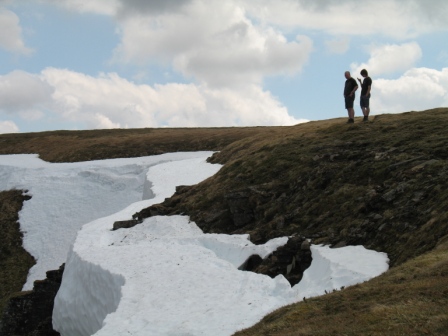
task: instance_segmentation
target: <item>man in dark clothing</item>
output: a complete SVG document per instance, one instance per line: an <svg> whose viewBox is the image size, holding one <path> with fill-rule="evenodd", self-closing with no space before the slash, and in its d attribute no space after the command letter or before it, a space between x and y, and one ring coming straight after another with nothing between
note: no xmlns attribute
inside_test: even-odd
<svg viewBox="0 0 448 336"><path fill-rule="evenodd" d="M358 80L361 85L362 90L361 88L360 104L364 117L363 121L366 122L368 121L368 117L370 112L369 102L370 98L370 93L372 84L372 80L371 79L368 75L368 73L366 69L362 69L360 73L364 79L362 82L360 78L358 78Z"/></svg>
<svg viewBox="0 0 448 336"><path fill-rule="evenodd" d="M351 77L350 72L346 70L345 75L346 80L343 94L345 99L345 108L347 109L349 118L347 123L354 123L354 110L353 105L355 98L355 92L358 88L358 86L355 79Z"/></svg>

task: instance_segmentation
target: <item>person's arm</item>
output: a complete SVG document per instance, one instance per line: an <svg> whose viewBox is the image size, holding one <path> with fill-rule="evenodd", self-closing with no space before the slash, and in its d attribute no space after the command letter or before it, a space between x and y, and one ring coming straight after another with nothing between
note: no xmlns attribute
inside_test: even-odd
<svg viewBox="0 0 448 336"><path fill-rule="evenodd" d="M365 84L368 84L367 88L367 92L366 95L367 96L369 95L371 90L372 80L369 78L371 77L367 78L370 80Z"/></svg>
<svg viewBox="0 0 448 336"><path fill-rule="evenodd" d="M351 92L350 95L351 96L355 93L358 88L358 84L357 86L356 81L354 81L356 85Z"/></svg>

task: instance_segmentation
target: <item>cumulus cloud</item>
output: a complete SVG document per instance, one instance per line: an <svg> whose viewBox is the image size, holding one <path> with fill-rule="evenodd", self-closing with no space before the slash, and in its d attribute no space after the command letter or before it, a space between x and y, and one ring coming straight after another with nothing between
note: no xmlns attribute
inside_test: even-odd
<svg viewBox="0 0 448 336"><path fill-rule="evenodd" d="M120 0L91 0L87 1L83 0L66 0L62 1L58 0L39 0L48 3L59 6L68 10L83 13L90 13L113 16L116 15L118 8L119 8Z"/></svg>
<svg viewBox="0 0 448 336"><path fill-rule="evenodd" d="M415 42L412 42L399 45L387 45L370 47L370 58L366 63L360 64L355 63L351 64L352 73L359 74L361 69L366 68L370 74L377 76L397 72L402 72L412 68L422 56L422 51L419 45Z"/></svg>
<svg viewBox="0 0 448 336"><path fill-rule="evenodd" d="M307 37L299 35L295 41L289 41L280 33L271 28L258 26L247 18L244 7L239 6L236 2L211 1L207 2L197 1L191 2L181 0L182 6L173 11L154 14L151 12L146 15L123 19L120 23L122 40L115 52L115 61L144 63L156 59L173 64L176 70L185 76L213 86L232 86L241 83L260 83L265 75L293 74L301 70L307 60L312 49L312 41Z"/></svg>
<svg viewBox="0 0 448 336"><path fill-rule="evenodd" d="M385 113L399 113L404 111L417 110L423 110L441 106L448 106L448 68L444 68L440 71L426 68L414 68L404 73L400 78L392 80L382 79L374 80L372 88L372 97L371 102L372 108L372 112L376 114Z"/></svg>
<svg viewBox="0 0 448 336"><path fill-rule="evenodd" d="M175 0L171 1L117 0L64 0L40 0L82 13L88 12L110 16L116 21L120 42L114 51L113 62L147 65L162 63L187 79L192 79L192 84L138 85L113 73L90 76L68 70L48 68L38 74L14 72L0 78L0 112L19 114L23 118L39 118L49 111L66 121L73 121L85 128L207 126L288 125L302 121L290 116L286 108L269 92L263 89L263 80L268 76L298 74L306 65L313 50L313 41L307 36L299 35L294 38L294 32L310 29L327 34L326 48L331 53L344 54L350 46L350 39L357 35L380 35L397 39L407 39L429 32L447 30L448 2L440 0L426 2L411 0L406 3L396 0L368 0L361 2L353 0L249 0ZM446 69L439 71L414 67L423 55L420 46L414 42L398 44L370 46L368 62L352 64L352 70L358 74L361 68L367 68L374 78L372 104L373 113L390 112L447 105ZM14 13L6 11L4 22L18 31L10 41L21 41L20 25ZM385 80L378 77L407 71L396 80ZM2 42L5 29L0 29L0 47L10 42Z"/></svg>
<svg viewBox="0 0 448 336"><path fill-rule="evenodd" d="M95 77L63 69L47 68L39 75L15 72L2 77L0 83L0 98L15 92L19 86L23 89L16 91L21 93L29 91L35 93L26 99L20 99L20 94L0 106L0 110L23 115L30 111L40 112L42 118L48 110L65 121L75 122L87 128L124 128L157 127L244 126L269 125L292 125L307 120L297 120L289 115L286 108L268 92L264 91L257 85L247 85L238 90L224 89L217 90L204 85L187 84L145 85L137 85L113 73L100 75Z"/></svg>
<svg viewBox="0 0 448 336"><path fill-rule="evenodd" d="M0 134L13 133L18 133L19 131L19 129L15 123L11 121L1 121L0 119Z"/></svg>
<svg viewBox="0 0 448 336"><path fill-rule="evenodd" d="M367 35L380 34L398 39L409 38L433 31L448 30L448 25L446 19L448 12L447 2L442 0L428 1L411 0L405 3L399 0L367 0L363 1L351 0L280 0L276 1L266 0L241 0L250 14L267 23L271 23L285 27L298 27L323 31L333 35Z"/></svg>
<svg viewBox="0 0 448 336"><path fill-rule="evenodd" d="M22 28L21 28L18 16L13 12L4 8L0 8L0 47L10 52L28 55L33 51L31 49L26 47L22 35Z"/></svg>
<svg viewBox="0 0 448 336"><path fill-rule="evenodd" d="M243 8L251 17L264 23L285 27L290 27L312 29L323 31L333 35L351 35L380 34L400 39L407 38L413 38L419 35L436 31L446 31L448 27L448 3L444 0L433 0L429 1L411 0L404 2L400 0L367 0L363 1L353 0L256 0L230 0L225 3L235 7ZM207 1L203 0L153 0L149 1L141 0L92 0L88 1L80 0L41 0L81 12L90 12L109 15L119 18L134 16L153 15L184 12L185 8L193 6L206 6L210 15L220 10L219 2L211 0Z"/></svg>
<svg viewBox="0 0 448 336"><path fill-rule="evenodd" d="M137 15L148 14L157 14L169 12L176 12L182 9L186 5L192 2L192 0L172 0L168 1L164 0L153 0L149 1L145 0L119 0L119 4L117 12L117 16Z"/></svg>
<svg viewBox="0 0 448 336"><path fill-rule="evenodd" d="M39 119L42 115L42 109L48 106L51 101L51 95L53 91L52 87L47 84L40 76L17 70L3 76L0 76L0 112L8 114L18 114L24 118L34 120Z"/></svg>

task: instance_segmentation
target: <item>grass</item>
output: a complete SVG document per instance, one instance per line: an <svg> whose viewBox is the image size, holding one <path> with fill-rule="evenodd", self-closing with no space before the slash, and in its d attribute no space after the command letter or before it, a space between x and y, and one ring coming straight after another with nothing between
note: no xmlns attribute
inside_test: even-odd
<svg viewBox="0 0 448 336"><path fill-rule="evenodd" d="M18 221L18 212L22 209L23 202L28 198L23 195L22 191L15 190L0 192L0 287L0 312L2 312L11 294L19 292L26 281L28 271L35 263L34 258L22 248L22 235Z"/></svg>
<svg viewBox="0 0 448 336"><path fill-rule="evenodd" d="M440 108L428 111L374 116L371 122L347 125L344 118L311 122L289 127L182 129L144 129L120 130L69 131L0 135L0 154L38 153L42 159L53 162L67 162L158 154L171 151L206 150L218 151L209 161L225 165L216 175L195 186L189 187L157 207L167 214L185 212L206 232L249 233L253 242L260 243L279 236L298 234L312 239L314 243L337 245L363 245L368 248L387 253L391 261L390 271L368 282L280 309L268 316L251 329L240 331L239 335L448 335L448 163L448 109ZM244 206L253 216L252 221L242 226L235 225L226 196L236 191L248 195Z"/></svg>
<svg viewBox="0 0 448 336"><path fill-rule="evenodd" d="M263 132L270 128L259 127L249 128L210 128L198 129L190 128L136 129L95 130L81 131L56 131L36 133L29 133L7 134L0 135L0 154L39 154L41 159L51 162L72 162L116 158L136 157L160 154L168 152L209 150L216 151L237 140Z"/></svg>

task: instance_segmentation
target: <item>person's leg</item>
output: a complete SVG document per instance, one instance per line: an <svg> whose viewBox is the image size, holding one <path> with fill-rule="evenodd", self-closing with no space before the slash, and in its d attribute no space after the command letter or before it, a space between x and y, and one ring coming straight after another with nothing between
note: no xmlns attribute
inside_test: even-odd
<svg viewBox="0 0 448 336"><path fill-rule="evenodd" d="M348 122L349 123L353 123L354 121L354 111L353 107L354 97L345 97L345 106L347 110L349 119Z"/></svg>
<svg viewBox="0 0 448 336"><path fill-rule="evenodd" d="M361 96L360 101L360 105L363 115L364 116L363 121L368 121L369 111L370 113L369 104L369 97Z"/></svg>
<svg viewBox="0 0 448 336"><path fill-rule="evenodd" d="M370 111L370 94L366 97L365 108L365 116L367 116L368 118Z"/></svg>
<svg viewBox="0 0 448 336"><path fill-rule="evenodd" d="M354 119L354 110L355 109L351 108L346 109L348 110L348 115L350 119Z"/></svg>
<svg viewBox="0 0 448 336"><path fill-rule="evenodd" d="M369 95L365 97L364 108L365 112L364 110L364 117L365 121L368 121L368 119L370 111L369 102L370 104L370 93Z"/></svg>
<svg viewBox="0 0 448 336"><path fill-rule="evenodd" d="M366 116L365 98L366 97L362 96L360 98L360 107L362 111L364 117L365 116Z"/></svg>

